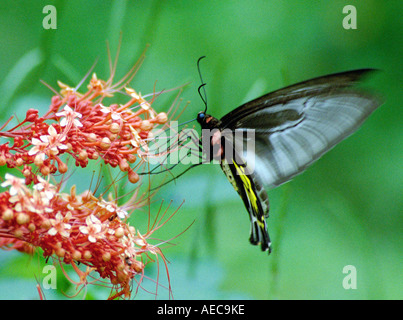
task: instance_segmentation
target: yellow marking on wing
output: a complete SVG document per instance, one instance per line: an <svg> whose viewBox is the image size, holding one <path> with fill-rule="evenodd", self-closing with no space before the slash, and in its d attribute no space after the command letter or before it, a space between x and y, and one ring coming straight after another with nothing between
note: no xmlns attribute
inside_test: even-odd
<svg viewBox="0 0 403 320"><path fill-rule="evenodd" d="M258 212L257 197L255 193L252 188L251 182L247 175L245 173L244 169L241 167L240 167L234 162L235 167L238 172L241 179L245 188L249 199L253 209L256 212Z"/></svg>
<svg viewBox="0 0 403 320"><path fill-rule="evenodd" d="M229 168L228 164L224 159L221 166L226 176L236 191L238 192L238 187L236 182L234 178L230 168Z"/></svg>

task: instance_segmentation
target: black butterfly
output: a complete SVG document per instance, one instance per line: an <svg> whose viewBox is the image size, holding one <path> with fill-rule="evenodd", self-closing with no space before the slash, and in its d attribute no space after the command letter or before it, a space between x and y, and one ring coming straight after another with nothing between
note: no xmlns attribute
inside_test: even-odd
<svg viewBox="0 0 403 320"><path fill-rule="evenodd" d="M198 113L197 119L203 131L200 143L208 161L218 158L223 171L242 199L250 217L251 223L250 242L254 245L260 244L262 250L271 252L271 243L265 219L269 212L269 200L264 187L272 188L281 185L302 172L310 165L337 144L357 130L365 120L380 104L376 98L351 87L365 75L373 71L372 69L362 69L323 76L283 88L246 103L227 114L219 120L207 114L207 103L205 99L206 110ZM247 133L254 133L254 151L244 147L248 142ZM212 130L207 139L205 133Z"/></svg>

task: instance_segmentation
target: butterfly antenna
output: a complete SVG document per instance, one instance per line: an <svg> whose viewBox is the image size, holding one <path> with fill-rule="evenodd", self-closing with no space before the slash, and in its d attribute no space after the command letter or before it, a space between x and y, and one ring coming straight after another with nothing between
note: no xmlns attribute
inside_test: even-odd
<svg viewBox="0 0 403 320"><path fill-rule="evenodd" d="M203 56L198 59L197 64L198 71L201 82L201 84L198 89L198 92L202 100L205 105L205 113L207 110L207 97L205 87L206 83L203 81L200 68L200 61L207 56ZM201 93L201 89L203 89L203 94Z"/></svg>

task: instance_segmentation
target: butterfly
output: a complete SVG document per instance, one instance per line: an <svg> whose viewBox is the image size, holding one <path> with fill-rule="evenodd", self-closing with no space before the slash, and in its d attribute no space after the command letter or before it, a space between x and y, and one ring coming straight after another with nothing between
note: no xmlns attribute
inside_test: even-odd
<svg viewBox="0 0 403 320"><path fill-rule="evenodd" d="M263 251L271 252L271 244L266 221L269 215L269 202L266 190L281 185L301 173L333 147L356 131L370 114L381 105L380 101L371 95L351 87L374 69L361 69L323 76L292 85L267 94L244 104L218 119L207 114L207 101L200 93L203 83L199 88L199 93L206 106L205 110L198 113L197 120L202 129L201 147L206 155L208 161L217 160L226 176L241 198L249 214L251 224L250 241L252 245L259 245ZM254 144L253 148L244 148L252 139Z"/></svg>

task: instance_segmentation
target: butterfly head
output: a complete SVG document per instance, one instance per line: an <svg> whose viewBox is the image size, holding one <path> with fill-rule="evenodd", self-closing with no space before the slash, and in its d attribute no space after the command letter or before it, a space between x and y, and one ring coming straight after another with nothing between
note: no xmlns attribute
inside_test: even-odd
<svg viewBox="0 0 403 320"><path fill-rule="evenodd" d="M209 122L210 122L212 117L209 115L207 115L204 111L200 111L202 112L199 112L196 119L198 123L199 123L202 128L208 128L210 127Z"/></svg>
<svg viewBox="0 0 403 320"><path fill-rule="evenodd" d="M206 113L202 111L198 113L197 118L198 119L196 119L199 124L203 126L203 125L206 120L207 115L206 114Z"/></svg>
<svg viewBox="0 0 403 320"><path fill-rule="evenodd" d="M221 122L219 120L212 116L207 114L203 111L199 112L196 119L203 129L212 129L217 128L219 127Z"/></svg>

